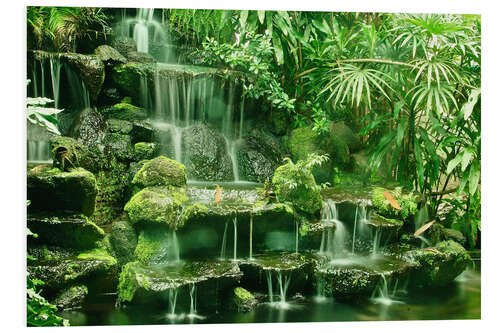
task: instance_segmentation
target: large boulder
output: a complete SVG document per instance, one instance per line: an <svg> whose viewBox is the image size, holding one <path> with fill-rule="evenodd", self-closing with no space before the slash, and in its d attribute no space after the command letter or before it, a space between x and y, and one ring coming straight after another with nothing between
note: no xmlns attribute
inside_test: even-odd
<svg viewBox="0 0 500 333"><path fill-rule="evenodd" d="M322 207L322 198L318 187L312 174L303 174L297 173L292 164L286 164L277 168L274 174L272 181L278 201L283 202L287 202L293 204L296 209L304 213L313 215L318 213Z"/></svg>
<svg viewBox="0 0 500 333"><path fill-rule="evenodd" d="M132 223L153 224L167 225L174 230L182 226L183 221L180 217L184 203L188 200L185 188L177 187L165 187L152 187L146 188L135 194L125 206L124 210L126 211Z"/></svg>
<svg viewBox="0 0 500 333"><path fill-rule="evenodd" d="M441 287L446 285L453 281L456 277L462 273L472 261L470 256L464 248L459 244L451 240L438 243L435 247L413 250L409 251L404 254L404 259L417 263L418 266L414 270L411 277L411 285L415 287Z"/></svg>
<svg viewBox="0 0 500 333"><path fill-rule="evenodd" d="M282 162L282 154L274 145L263 137L259 136L245 136L237 149L237 157L239 168L240 177L248 181L263 182L267 179L271 179L276 169Z"/></svg>
<svg viewBox="0 0 500 333"><path fill-rule="evenodd" d="M133 261L134 255L134 251L137 245L137 235L135 230L131 224L127 221L117 221L112 224L112 229L110 237L110 243L112 247L114 256L117 258L119 264L123 265L128 262Z"/></svg>
<svg viewBox="0 0 500 333"><path fill-rule="evenodd" d="M227 151L225 139L219 133L205 125L195 125L184 130L182 134L182 150L184 153L184 160L189 178L199 180L224 181L230 181L234 179L233 175L231 159Z"/></svg>
<svg viewBox="0 0 500 333"><path fill-rule="evenodd" d="M36 238L29 241L31 242L77 249L90 249L96 247L103 238L105 234L103 230L90 221L84 216L79 215L59 216L45 216L29 215L27 221L28 228L39 237Z"/></svg>
<svg viewBox="0 0 500 333"><path fill-rule="evenodd" d="M74 69L85 84L87 86L91 100L96 101L105 78L105 70L103 62L95 55L87 55L72 53L64 53L61 58L67 61L68 64Z"/></svg>
<svg viewBox="0 0 500 333"><path fill-rule="evenodd" d="M233 308L240 312L247 312L253 310L258 304L258 302L254 295L247 290L241 287L237 287L233 289L232 306Z"/></svg>
<svg viewBox="0 0 500 333"><path fill-rule="evenodd" d="M95 110L90 108L88 108L81 111L75 119L70 129L70 135L77 140L87 146L99 143L103 139L105 132L106 127L103 116Z"/></svg>
<svg viewBox="0 0 500 333"><path fill-rule="evenodd" d="M88 147L73 138L60 136L53 138L50 142L50 147L53 154L53 165L61 170L67 171L71 169L80 167L95 173L104 168L108 163L106 156L95 147Z"/></svg>
<svg viewBox="0 0 500 333"><path fill-rule="evenodd" d="M97 56L102 62L106 64L110 64L125 63L127 60L121 53L112 47L108 45L100 45L94 51Z"/></svg>
<svg viewBox="0 0 500 333"><path fill-rule="evenodd" d="M121 55L125 55L129 52L138 50L137 49L136 44L134 40L133 39L128 37L120 36L121 37L114 38L112 42L112 47L118 51Z"/></svg>
<svg viewBox="0 0 500 333"><path fill-rule="evenodd" d="M122 161L126 161L132 159L134 151L132 144L132 139L130 135L126 135L117 133L107 133L102 140L102 144L106 147L107 151L112 152L118 159Z"/></svg>
<svg viewBox="0 0 500 333"><path fill-rule="evenodd" d="M151 64L156 62L152 55L148 54L149 53L135 51L131 51L126 54L128 61L133 62L135 62L145 64Z"/></svg>
<svg viewBox="0 0 500 333"><path fill-rule="evenodd" d="M175 186L180 187L185 186L187 182L186 167L182 164L176 161L163 156L158 156L144 164L134 177L131 183L139 188L155 186Z"/></svg>
<svg viewBox="0 0 500 333"><path fill-rule="evenodd" d="M132 160L136 161L147 160L154 158L157 155L159 146L155 143L147 142L139 142L134 145L134 150Z"/></svg>
<svg viewBox="0 0 500 333"><path fill-rule="evenodd" d="M330 160L314 170L313 175L318 183L328 182L333 183L334 169L336 167L344 169L348 168L350 163L350 153L347 144L341 140L337 140L336 137L319 134L312 129L312 126L296 128L291 132L285 141L287 147L291 154L292 159L295 161L302 159L306 159L310 153L315 153L319 155L329 154Z"/></svg>
<svg viewBox="0 0 500 333"><path fill-rule="evenodd" d="M92 215L94 211L97 191L97 185L95 177L92 173L82 168L75 168L68 172L64 172L57 168L51 168L48 164L40 167L36 167L29 171L27 177L27 199L31 201L29 208L30 211L57 211L61 212L65 211L78 213L82 213L88 216Z"/></svg>
<svg viewBox="0 0 500 333"><path fill-rule="evenodd" d="M84 285L77 285L66 289L56 296L56 298L51 303L57 306L59 310L67 310L79 308L83 305L85 299L88 294L88 288Z"/></svg>

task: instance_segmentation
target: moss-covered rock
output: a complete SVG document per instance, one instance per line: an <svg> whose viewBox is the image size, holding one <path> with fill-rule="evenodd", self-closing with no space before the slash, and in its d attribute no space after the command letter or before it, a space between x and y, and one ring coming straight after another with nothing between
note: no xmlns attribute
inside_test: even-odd
<svg viewBox="0 0 500 333"><path fill-rule="evenodd" d="M360 138L353 132L351 128L346 125L342 120L338 122L332 122L330 126L330 135L339 139L343 141L348 147L350 152L355 152L360 150L362 146L361 143Z"/></svg>
<svg viewBox="0 0 500 333"><path fill-rule="evenodd" d="M84 285L77 285L66 289L56 296L56 298L51 303L57 306L59 310L67 310L79 308L83 305L84 300L88 293L88 288Z"/></svg>
<svg viewBox="0 0 500 333"><path fill-rule="evenodd" d="M112 78L114 82L121 91L128 96L132 96L134 100L139 101L139 87L141 87L141 77L145 77L146 73L145 69L139 63L135 63L131 62L126 64L114 66L112 74Z"/></svg>
<svg viewBox="0 0 500 333"><path fill-rule="evenodd" d="M402 188L397 188L393 190L388 189L380 187L374 187L372 194L372 201L373 207L377 213L383 216L390 218L395 218L406 219L411 216L417 213L418 204L418 200L417 196L411 193L403 193ZM387 192L397 201L400 206L400 210L394 208L386 197L385 192Z"/></svg>
<svg viewBox="0 0 500 333"><path fill-rule="evenodd" d="M272 181L278 201L291 203L299 211L309 214L316 214L322 209L322 200L319 189L312 174L307 174L299 179L298 180L299 175L294 171L293 166L288 163L277 168L274 174ZM295 183L297 186L291 186L290 183Z"/></svg>
<svg viewBox="0 0 500 333"><path fill-rule="evenodd" d="M168 226L174 230L182 226L183 221L180 217L182 212L182 207L188 200L185 188L175 187L148 187L135 194L125 206L124 210L126 211L132 223L161 224Z"/></svg>
<svg viewBox="0 0 500 333"><path fill-rule="evenodd" d="M285 142L287 147L291 154L293 160L306 159L310 153L316 153L320 155L328 154L331 159L313 171L313 175L318 183L328 182L333 183L334 170L335 166L344 169L349 168L350 164L350 153L347 144L342 140L333 135L329 136L319 134L310 127L302 127L292 130Z"/></svg>
<svg viewBox="0 0 500 333"><path fill-rule="evenodd" d="M72 53L63 54L62 58L73 68L84 82L88 89L91 100L96 101L105 79L105 71L104 64L96 55L87 55Z"/></svg>
<svg viewBox="0 0 500 333"><path fill-rule="evenodd" d="M155 186L186 186L187 180L186 169L184 165L176 161L163 156L159 156L145 163L133 178L132 184L140 188ZM140 147L144 145L139 145Z"/></svg>
<svg viewBox="0 0 500 333"><path fill-rule="evenodd" d="M132 226L128 221L115 221L112 226L112 231L110 237L110 241L114 254L117 259L119 264L123 265L128 262L133 261L134 255L134 251L137 245L137 235L135 230Z"/></svg>
<svg viewBox="0 0 500 333"><path fill-rule="evenodd" d="M233 295L232 300L234 307L237 311L243 312L247 312L253 310L257 306L258 302L254 295L245 289L241 287L236 287L233 291Z"/></svg>
<svg viewBox="0 0 500 333"><path fill-rule="evenodd" d="M245 136L237 148L237 160L239 168L240 177L246 180L264 183L267 179L271 179L275 170L282 162L282 154L273 143L272 141L266 140L266 137L258 135L260 136Z"/></svg>
<svg viewBox="0 0 500 333"><path fill-rule="evenodd" d="M117 133L126 135L131 133L133 126L131 122L126 120L117 119L111 118L106 121L108 131L111 133Z"/></svg>
<svg viewBox="0 0 500 333"><path fill-rule="evenodd" d="M56 168L52 168L48 165L43 167L30 170L27 175L27 199L31 201L29 208L30 211L68 211L78 213L82 213L88 216L92 215L94 211L97 188L96 180L93 174L82 168L73 169L68 172L64 172Z"/></svg>
<svg viewBox="0 0 500 333"><path fill-rule="evenodd" d="M133 155L133 151L132 140L130 135L125 135L117 133L107 133L102 141L102 144L113 152L114 156L116 156L119 160L124 161L131 159Z"/></svg>
<svg viewBox="0 0 500 333"><path fill-rule="evenodd" d="M154 141L155 137L155 131L152 125L146 121L143 121L137 120L132 122L133 127L132 128L131 135L134 143L141 142L150 142Z"/></svg>
<svg viewBox="0 0 500 333"><path fill-rule="evenodd" d="M104 118L102 114L91 108L86 108L78 113L78 116L75 118L69 131L71 137L75 138L79 142L83 143L85 146L89 146L94 145L100 142L104 136L106 128Z"/></svg>
<svg viewBox="0 0 500 333"><path fill-rule="evenodd" d="M158 152L158 147L156 143L146 142L139 142L134 145L134 149L133 160L137 161L146 160L152 159Z"/></svg>
<svg viewBox="0 0 500 333"><path fill-rule="evenodd" d="M162 226L144 226L140 232L137 241L137 245L135 248L133 255L133 259L145 265L164 263L168 262L169 256L172 258L171 247L171 237L169 234L169 228Z"/></svg>
<svg viewBox="0 0 500 333"><path fill-rule="evenodd" d="M94 147L87 147L73 138L59 136L61 137L56 137L51 140L50 145L54 157L53 166L67 172L70 169L81 167L92 172L96 172L107 166L107 160L104 154Z"/></svg>
<svg viewBox="0 0 500 333"><path fill-rule="evenodd" d="M408 251L404 256L405 259L416 262L418 265L412 274L411 281L412 286L417 287L440 287L448 284L464 271L471 262L471 257L461 245L453 241L449 240L438 243L435 247Z"/></svg>
<svg viewBox="0 0 500 333"><path fill-rule="evenodd" d="M112 47L108 45L101 45L96 48L94 52L99 59L104 63L106 64L110 64L125 63L127 60L122 54Z"/></svg>
<svg viewBox="0 0 500 333"><path fill-rule="evenodd" d="M80 215L60 216L42 217L34 215L29 215L27 221L28 229L39 236L29 241L38 244L44 244L76 249L88 249L96 247L100 241L104 238L105 232L93 223L88 221L87 217Z"/></svg>
<svg viewBox="0 0 500 333"><path fill-rule="evenodd" d="M108 118L113 118L117 119L130 121L139 120L144 120L148 117L147 112L145 109L138 107L128 103L121 102L105 109L101 112Z"/></svg>

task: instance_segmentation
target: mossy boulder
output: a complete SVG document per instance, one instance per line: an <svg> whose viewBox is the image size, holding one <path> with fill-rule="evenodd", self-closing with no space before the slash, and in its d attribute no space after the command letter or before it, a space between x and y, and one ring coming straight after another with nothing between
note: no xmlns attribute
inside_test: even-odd
<svg viewBox="0 0 500 333"><path fill-rule="evenodd" d="M237 148L237 160L239 168L240 177L246 180L264 183L267 179L271 179L276 169L282 162L282 154L273 143L274 142L268 140L263 136L245 136Z"/></svg>
<svg viewBox="0 0 500 333"><path fill-rule="evenodd" d="M361 141L359 137L355 134L351 128L346 125L342 120L337 122L332 122L330 126L330 135L344 142L348 147L350 152L355 152L359 151L362 147Z"/></svg>
<svg viewBox="0 0 500 333"><path fill-rule="evenodd" d="M103 238L105 234L103 230L88 220L88 218L82 215L56 216L43 216L29 215L27 221L28 228L39 237L30 240L32 243L59 246L67 248L80 249L88 249L96 247Z"/></svg>
<svg viewBox="0 0 500 333"><path fill-rule="evenodd" d="M144 52L132 51L130 51L126 54L128 61L133 62L145 64L152 64L156 62L152 55L149 54Z"/></svg>
<svg viewBox="0 0 500 333"><path fill-rule="evenodd" d="M173 229L182 228L183 221L180 217L182 212L183 206L188 200L185 188L177 187L167 187L149 187L142 190L135 194L125 206L124 210L126 211L130 219L133 224L139 223L148 224L159 224L168 226Z"/></svg>
<svg viewBox="0 0 500 333"><path fill-rule="evenodd" d="M132 128L131 135L134 143L141 142L150 142L154 141L155 137L155 131L152 125L148 122L146 121L136 120L132 122Z"/></svg>
<svg viewBox="0 0 500 333"><path fill-rule="evenodd" d="M297 174L291 164L286 164L277 168L274 174L272 181L278 201L291 203L298 210L305 213L313 215L318 213L322 207L322 200L319 189L312 174L306 174L303 176ZM295 186L290 186L291 182L297 185Z"/></svg>
<svg viewBox="0 0 500 333"><path fill-rule="evenodd" d="M122 265L128 262L133 261L134 255L134 251L138 243L137 236L136 232L132 225L127 221L117 221L112 224L112 229L110 237L110 241L113 251L113 253L117 259L119 264Z"/></svg>
<svg viewBox="0 0 500 333"><path fill-rule="evenodd" d="M184 154L184 161L190 179L220 181L230 181L234 179L231 159L227 150L227 146L224 137L214 130L205 125L196 125L185 129L182 133L182 150Z"/></svg>
<svg viewBox="0 0 500 333"><path fill-rule="evenodd" d="M130 96L136 101L140 100L139 92L139 87L141 87L141 77L145 77L147 73L144 68L141 64L132 62L128 63L114 66L112 73L112 78L117 87L122 91L125 95Z"/></svg>
<svg viewBox="0 0 500 333"><path fill-rule="evenodd" d="M132 158L134 153L132 143L132 139L130 135L125 135L117 133L107 133L103 139L102 143L107 149L111 150L116 157L121 161L127 161Z"/></svg>
<svg viewBox="0 0 500 333"><path fill-rule="evenodd" d="M106 118L111 118L130 121L141 120L145 120L148 116L147 111L144 109L125 102L121 102L114 105L110 107L103 109L102 112Z"/></svg>
<svg viewBox="0 0 500 333"><path fill-rule="evenodd" d="M233 294L232 301L233 305L236 310L242 312L247 312L253 310L257 306L258 302L254 295L245 289L241 287L237 287L233 289Z"/></svg>
<svg viewBox="0 0 500 333"><path fill-rule="evenodd" d="M429 287L441 287L450 283L468 267L472 259L463 246L451 240L441 242L431 248L412 250L404 254L404 259L415 262L419 265L414 270L411 277L411 285L418 288Z"/></svg>
<svg viewBox="0 0 500 333"><path fill-rule="evenodd" d="M111 44L113 48L117 50L120 54L125 56L128 52L137 50L136 44L134 40L132 38L124 36L120 36L115 38L114 38Z"/></svg>
<svg viewBox="0 0 500 333"><path fill-rule="evenodd" d="M135 248L133 255L133 259L145 265L164 263L168 262L169 258L173 258L172 247L172 241L169 229L164 226L144 226L140 232L137 241L137 245Z"/></svg>
<svg viewBox="0 0 500 333"><path fill-rule="evenodd" d="M410 216L417 214L419 198L414 193L404 193L401 188L396 188L392 190L380 187L374 187L372 194L372 203L373 207L378 214L388 218L393 218L406 220ZM401 209L397 209L393 207L387 198L385 192L389 193L398 203Z"/></svg>
<svg viewBox="0 0 500 333"><path fill-rule="evenodd" d="M77 285L66 289L56 296L56 298L51 303L57 306L59 310L67 310L79 308L83 305L85 299L88 294L88 288L84 285Z"/></svg>
<svg viewBox="0 0 500 333"><path fill-rule="evenodd" d="M101 141L105 134L105 130L106 128L104 118L102 114L91 108L86 108L78 113L78 115L75 119L70 129L70 136L78 140L77 141L82 143L86 146L97 144Z"/></svg>
<svg viewBox="0 0 500 333"><path fill-rule="evenodd" d="M96 48L94 52L99 59L105 64L110 64L125 63L127 60L121 53L114 48L108 45L101 45Z"/></svg>
<svg viewBox="0 0 500 333"><path fill-rule="evenodd" d="M80 167L92 172L96 172L104 168L107 163L107 160L104 154L94 147L88 147L74 139L75 138L59 136L54 138L50 142L50 147L53 154L53 166L62 170L67 171L71 169Z"/></svg>
<svg viewBox="0 0 500 333"><path fill-rule="evenodd" d="M187 181L186 169L184 165L176 161L163 156L158 156L144 164L134 177L131 183L139 188L143 188L153 186L176 186L180 187L186 185Z"/></svg>
<svg viewBox="0 0 500 333"><path fill-rule="evenodd" d="M87 55L72 53L64 53L61 58L67 62L77 73L84 82L88 89L91 100L96 101L105 79L105 71L104 64L96 55Z"/></svg>
<svg viewBox="0 0 500 333"><path fill-rule="evenodd" d="M133 160L135 161L148 160L154 158L156 154L157 156L159 146L155 143L147 142L139 142L134 145L134 146Z"/></svg>
<svg viewBox="0 0 500 333"><path fill-rule="evenodd" d="M126 120L118 119L111 118L106 121L107 129L110 133L117 133L126 135L131 133L133 126L131 122Z"/></svg>
<svg viewBox="0 0 500 333"><path fill-rule="evenodd" d="M97 190L97 185L95 177L92 173L82 168L76 168L66 172L46 165L41 167L36 167L29 171L27 175L27 199L31 201L29 208L30 211L65 211L78 213L82 213L88 216L92 215L95 209L95 205Z"/></svg>
<svg viewBox="0 0 500 333"><path fill-rule="evenodd" d="M331 159L313 171L313 175L318 183L323 183L328 182L333 183L334 169L336 167L343 169L349 168L350 164L350 153L347 144L342 140L332 135L323 135L314 131L311 126L297 128L291 131L288 137L285 141L287 147L291 154L293 160L296 161L302 159L306 159L310 153L316 153L320 155L328 154Z"/></svg>

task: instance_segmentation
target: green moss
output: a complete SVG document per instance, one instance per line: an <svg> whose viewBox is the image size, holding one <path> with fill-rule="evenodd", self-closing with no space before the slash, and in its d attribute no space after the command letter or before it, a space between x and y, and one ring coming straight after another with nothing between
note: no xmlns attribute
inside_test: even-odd
<svg viewBox="0 0 500 333"><path fill-rule="evenodd" d="M167 229L150 227L145 227L139 234L137 245L134 251L134 258L142 264L147 265L162 262L168 259L166 255L168 247L168 233Z"/></svg>
<svg viewBox="0 0 500 333"><path fill-rule="evenodd" d="M380 187L374 187L372 194L372 203L374 207L378 214L390 218L398 218L407 219L411 215L417 214L418 201L417 203L417 197L411 193L407 194L403 194L401 188L397 188L393 190L388 189ZM399 204L402 210L398 210L392 207L389 202L386 198L384 194L386 191L390 193Z"/></svg>
<svg viewBox="0 0 500 333"><path fill-rule="evenodd" d="M123 268L121 272L119 277L118 292L118 298L119 302L131 302L133 298L138 287L138 284L133 271L132 270L134 263L127 263Z"/></svg>
<svg viewBox="0 0 500 333"><path fill-rule="evenodd" d="M142 190L135 194L125 206L124 210L126 211L132 223L162 224L170 226L173 230L183 226L184 220L179 218L182 211L182 207L188 200L185 188L173 187L150 187Z"/></svg>
<svg viewBox="0 0 500 333"><path fill-rule="evenodd" d="M77 257L78 259L87 260L96 260L106 262L107 267L110 268L113 266L117 265L117 260L106 251L106 249L102 248L94 248L94 249L84 252L80 253Z"/></svg>
<svg viewBox="0 0 500 333"><path fill-rule="evenodd" d="M131 133L133 127L132 123L126 120L116 119L108 119L106 122L108 130L108 131L112 133L129 134Z"/></svg>
<svg viewBox="0 0 500 333"><path fill-rule="evenodd" d="M240 299L242 300L255 299L255 298L250 292L245 289L241 287L236 287L234 290L234 295Z"/></svg>
<svg viewBox="0 0 500 333"><path fill-rule="evenodd" d="M124 103L122 102L105 109L101 112L108 118L111 118L128 121L141 120L145 120L148 116L146 110L128 103Z"/></svg>
<svg viewBox="0 0 500 333"><path fill-rule="evenodd" d="M176 161L163 156L159 156L145 163L133 178L132 184L141 188L153 186L166 186L170 185L175 186L185 186L187 182L187 176L186 169L184 165Z"/></svg>
<svg viewBox="0 0 500 333"><path fill-rule="evenodd" d="M67 171L74 168L81 167L92 172L102 169L106 162L105 155L95 147L88 147L75 140L74 138L60 136L52 139L51 142L51 150L54 156L54 166L62 170Z"/></svg>
<svg viewBox="0 0 500 333"><path fill-rule="evenodd" d="M312 174L307 174L299 179L297 179L298 175L290 164L286 164L277 168L272 181L278 201L285 203L291 203L297 209L308 214L315 214L321 210L322 206L322 200L319 189ZM290 184L296 184L293 186Z"/></svg>
<svg viewBox="0 0 500 333"><path fill-rule="evenodd" d="M134 151L133 160L137 161L146 160L152 159L156 154L158 150L157 147L156 143L139 142L134 145Z"/></svg>

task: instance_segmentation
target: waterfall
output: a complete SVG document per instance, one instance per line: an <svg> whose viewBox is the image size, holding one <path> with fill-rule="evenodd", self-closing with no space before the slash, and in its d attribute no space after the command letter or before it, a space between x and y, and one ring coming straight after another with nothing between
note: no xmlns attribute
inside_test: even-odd
<svg viewBox="0 0 500 333"><path fill-rule="evenodd" d="M381 233L381 232L380 228L376 228L375 232L375 236L373 237L373 241L372 256L376 256L378 253L380 245Z"/></svg>
<svg viewBox="0 0 500 333"><path fill-rule="evenodd" d="M249 260L251 260L253 259L252 255L253 239L253 216L254 215L250 214L250 219L249 226L250 224L249 237Z"/></svg>
<svg viewBox="0 0 500 333"><path fill-rule="evenodd" d="M234 232L233 247L233 260L236 261L237 259L237 221L238 223L236 215L233 219Z"/></svg>
<svg viewBox="0 0 500 333"><path fill-rule="evenodd" d="M45 72L44 59L43 57L40 61L41 75L41 96L43 97L47 97L45 89Z"/></svg>
<svg viewBox="0 0 500 333"><path fill-rule="evenodd" d="M390 282L386 278L384 274L381 275L381 280L372 294L371 301L375 303L380 304L387 306L396 303L404 303L395 299L398 290L398 280L396 279L393 287L389 289Z"/></svg>
<svg viewBox="0 0 500 333"><path fill-rule="evenodd" d="M196 286L193 282L190 288L190 309L189 316L195 316L196 314Z"/></svg>
<svg viewBox="0 0 500 333"><path fill-rule="evenodd" d="M268 270L267 269L266 274L268 289L268 294L269 302L272 303L273 303L273 295L272 278L272 271Z"/></svg>
<svg viewBox="0 0 500 333"><path fill-rule="evenodd" d="M28 140L27 153L27 160L30 162L34 162L38 163L43 162L50 162L51 158L50 157L50 152L49 145L48 141L40 141Z"/></svg>
<svg viewBox="0 0 500 333"><path fill-rule="evenodd" d="M314 301L318 303L323 303L328 300L327 299L325 290L325 286L326 282L324 278L320 275L317 276L316 287L316 294L314 298Z"/></svg>
<svg viewBox="0 0 500 333"><path fill-rule="evenodd" d="M36 60L33 60L33 72L32 70L33 83L32 81L34 97L39 97L38 84L37 74L36 67Z"/></svg>
<svg viewBox="0 0 500 333"><path fill-rule="evenodd" d="M224 232L223 236L222 245L220 253L220 259L223 260L225 259L226 245L226 239L227 233L228 223L226 220L225 225Z"/></svg>
<svg viewBox="0 0 500 333"><path fill-rule="evenodd" d="M241 98L240 107L240 113L238 138L240 140L242 139L243 131L244 117L244 113L245 101L244 97Z"/></svg>
<svg viewBox="0 0 500 333"><path fill-rule="evenodd" d="M367 201L363 201L356 206L355 219L353 231L352 248L352 254L354 254L355 249L356 237L360 238L360 237L366 236L369 231L368 227L369 219L367 212Z"/></svg>
<svg viewBox="0 0 500 333"><path fill-rule="evenodd" d="M58 55L52 55L52 53L49 57L51 73L51 77L52 87L55 105L55 109L59 107L59 97L60 79L60 75L61 65L60 56Z"/></svg>
<svg viewBox="0 0 500 333"><path fill-rule="evenodd" d="M286 301L286 296L289 285L291 279L291 275L282 273L281 271L277 271L276 278L280 293L280 302L274 302L273 297L273 275L271 270L267 270L266 275L268 287L268 298L271 305L283 309L289 308L289 304Z"/></svg>
<svg viewBox="0 0 500 333"><path fill-rule="evenodd" d="M172 231L169 238L169 248L168 252L167 257L169 264L178 265L180 262L180 253L178 240L175 231Z"/></svg>
<svg viewBox="0 0 500 333"><path fill-rule="evenodd" d="M356 206L355 218L353 230L352 248L352 254L354 254L355 245L356 233L358 217L358 210L359 206Z"/></svg>
<svg viewBox="0 0 500 333"><path fill-rule="evenodd" d="M169 314L166 316L172 321L174 321L177 317L175 313L176 306L177 302L178 290L177 288L173 288L169 289Z"/></svg>
<svg viewBox="0 0 500 333"><path fill-rule="evenodd" d="M290 275L285 275L283 278L283 275L281 271L278 271L278 279L280 291L280 302L282 303L286 303L286 295L290 280Z"/></svg>
<svg viewBox="0 0 500 333"><path fill-rule="evenodd" d="M338 214L335 201L329 199L324 201L322 213L321 223L325 225L327 229L322 232L322 239L319 253L326 255L331 259L340 256L346 252L346 246L347 232L343 223L338 220ZM332 229L331 224L335 225L335 230Z"/></svg>
<svg viewBox="0 0 500 333"><path fill-rule="evenodd" d="M137 51L141 52L148 53L149 49L149 26L153 24L153 20L154 8L141 8L137 10L137 20L133 32L133 38L136 43Z"/></svg>
<svg viewBox="0 0 500 333"><path fill-rule="evenodd" d="M71 96L72 104L82 109L89 108L91 107L90 100L90 96L86 84L82 80L69 66L65 64L64 68L69 85L69 89Z"/></svg>

